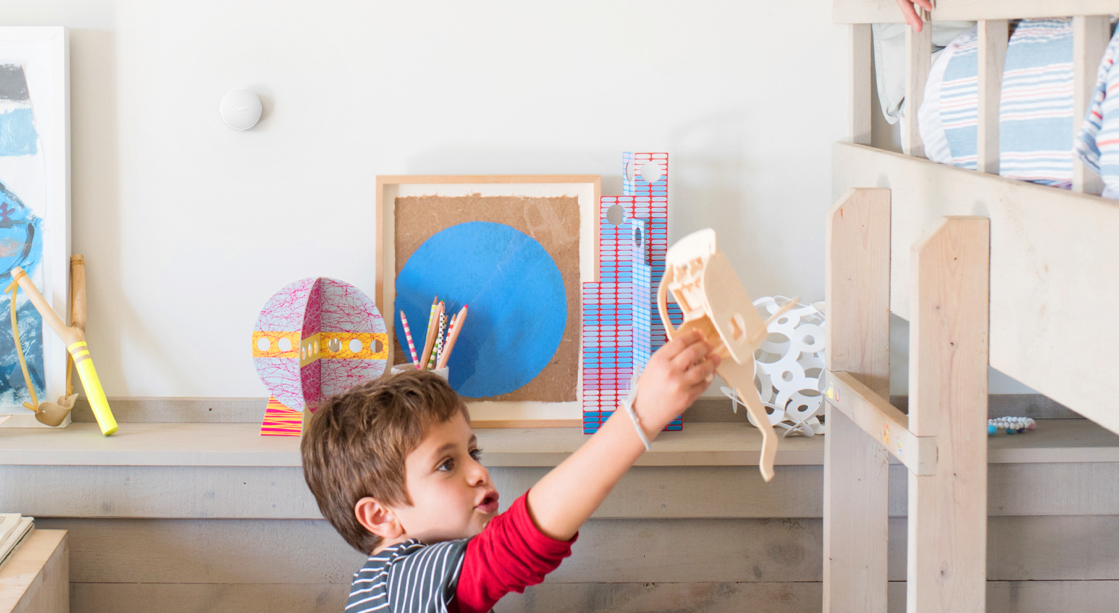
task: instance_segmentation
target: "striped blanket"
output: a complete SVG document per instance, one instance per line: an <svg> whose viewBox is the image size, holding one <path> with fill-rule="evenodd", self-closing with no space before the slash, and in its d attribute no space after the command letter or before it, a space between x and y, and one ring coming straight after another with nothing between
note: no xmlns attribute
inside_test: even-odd
<svg viewBox="0 0 1119 613"><path fill-rule="evenodd" d="M1116 65L1116 57L1119 53L1119 30L1110 41L1098 70L1096 87L1082 127L1075 142L1076 153L1087 166L1101 175L1104 184L1103 197L1119 200L1119 69Z"/></svg>
<svg viewBox="0 0 1119 613"><path fill-rule="evenodd" d="M1073 114L1072 19L1022 20L1015 30L1008 45L1000 103L999 120L1000 175L1065 188L1071 187ZM974 29L955 39L937 59L931 71L919 117L921 133L929 160L976 169L978 40Z"/></svg>

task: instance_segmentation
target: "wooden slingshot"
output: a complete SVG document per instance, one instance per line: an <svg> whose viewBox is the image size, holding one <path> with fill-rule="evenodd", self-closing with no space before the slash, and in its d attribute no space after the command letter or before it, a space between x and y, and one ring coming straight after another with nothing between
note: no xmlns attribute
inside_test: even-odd
<svg viewBox="0 0 1119 613"><path fill-rule="evenodd" d="M762 320L724 253L716 248L716 232L710 228L693 233L681 239L669 249L666 255L666 269L658 290L657 298L658 310L669 339L681 332L694 329L701 331L723 359L716 372L733 388L761 432L764 439L758 468L767 483L774 475L773 463L775 458L778 440L754 383L754 353L767 335L767 325L797 304L796 298L784 305L766 321ZM684 313L684 321L680 328L674 328L667 313L667 297L669 289Z"/></svg>
<svg viewBox="0 0 1119 613"><path fill-rule="evenodd" d="M118 427L109 407L93 364L84 338L85 316L85 292L84 257L77 255L71 258L71 317L73 325L67 327L54 311L22 268L14 267L11 272L13 281L5 291L11 294L11 315L13 334L19 360L32 401L23 405L34 412L38 421L50 426L59 426L72 409L78 395L72 391L71 363L76 367L92 409L104 435L116 433ZM18 335L16 308L16 294L22 288L43 319L66 344L68 353L66 385L66 396L59 398L58 402L39 402L35 394Z"/></svg>

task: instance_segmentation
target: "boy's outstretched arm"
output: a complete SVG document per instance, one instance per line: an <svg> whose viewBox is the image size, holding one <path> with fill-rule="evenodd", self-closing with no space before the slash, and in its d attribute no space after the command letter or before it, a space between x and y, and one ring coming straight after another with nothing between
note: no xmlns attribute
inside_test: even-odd
<svg viewBox="0 0 1119 613"><path fill-rule="evenodd" d="M570 457L542 478L528 493L527 504L529 513L541 533L558 540L570 540L645 449L629 417L624 410L616 410L604 425ZM689 331L678 336L658 350L652 357L640 379L634 408L650 441L670 422L685 411L706 388L720 360L699 332Z"/></svg>

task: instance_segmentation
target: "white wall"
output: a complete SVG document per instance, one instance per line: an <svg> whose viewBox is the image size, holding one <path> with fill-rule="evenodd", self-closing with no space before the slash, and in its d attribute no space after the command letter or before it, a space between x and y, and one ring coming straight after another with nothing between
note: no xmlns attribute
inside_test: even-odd
<svg viewBox="0 0 1119 613"><path fill-rule="evenodd" d="M670 151L671 239L711 225L753 295L782 294L822 300L824 216L830 202L830 143L847 135L847 28L830 24L830 1L775 3L634 1L480 2L112 1L9 0L0 14L0 25L63 25L71 28L73 252L86 254L89 286L89 337L103 382L110 396L265 396L250 359L249 335L260 308L272 293L293 279L322 275L348 280L372 295L376 262L373 235L374 175L413 173L590 173L603 175L604 195L621 193L620 154L623 150ZM265 99L264 119L250 132L236 133L223 125L216 110L223 94L236 87L251 87ZM895 349L894 393L905 393L904 337ZM994 374L991 391L1030 391Z"/></svg>
<svg viewBox="0 0 1119 613"><path fill-rule="evenodd" d="M297 278L321 275L344 279L373 294L374 175L408 173L590 173L603 175L604 194L620 194L620 155L623 150L671 152L671 238L713 225L751 293L822 298L824 215L830 203L830 143L845 136L847 29L830 24L830 2L520 1L431 2L307 1L8 0L0 14L1 25L62 25L71 28L73 251L87 256L90 341L107 392L112 396L261 396L266 393L251 363L249 337L258 311L273 292ZM257 128L242 134L224 127L216 111L223 94L236 87L251 87L264 98L265 114Z"/></svg>

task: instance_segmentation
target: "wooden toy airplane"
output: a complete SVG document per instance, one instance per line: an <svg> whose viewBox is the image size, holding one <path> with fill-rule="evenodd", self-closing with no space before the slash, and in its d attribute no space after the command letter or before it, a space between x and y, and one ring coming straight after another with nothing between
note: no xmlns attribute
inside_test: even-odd
<svg viewBox="0 0 1119 613"><path fill-rule="evenodd" d="M716 248L716 232L710 228L693 233L681 239L669 249L666 255L666 270L659 287L657 297L658 310L669 338L681 332L694 329L701 331L723 359L716 372L734 389L762 433L764 439L758 468L767 483L774 475L773 465L778 441L764 406L754 384L754 353L767 335L767 325L798 303L794 298L764 322L724 253ZM674 328L667 313L667 296L669 289L684 313L684 321L680 328Z"/></svg>

